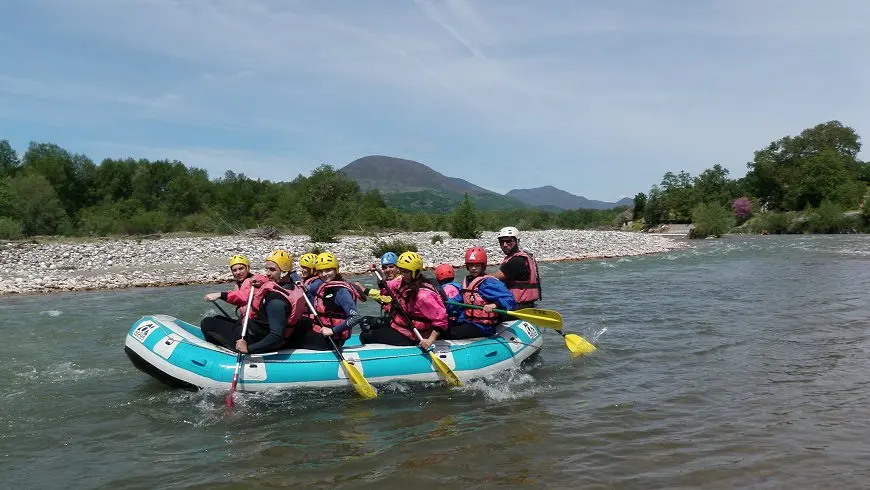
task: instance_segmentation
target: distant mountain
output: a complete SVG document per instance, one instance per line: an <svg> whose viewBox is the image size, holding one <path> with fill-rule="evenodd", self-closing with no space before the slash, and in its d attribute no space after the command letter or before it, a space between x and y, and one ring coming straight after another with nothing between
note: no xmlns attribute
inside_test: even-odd
<svg viewBox="0 0 870 490"><path fill-rule="evenodd" d="M547 186L529 189L514 189L506 193L506 196L515 198L533 207L552 208L556 208L565 210L582 209L610 209L618 206L633 205L633 199L629 198L624 198L614 202L607 202L595 200L589 200L584 197L575 195L552 186Z"/></svg>
<svg viewBox="0 0 870 490"><path fill-rule="evenodd" d="M483 188L461 179L446 176L417 161L379 155L372 155L355 160L339 170L349 178L357 182L363 191L378 189L391 206L408 211L451 211L463 198L466 192L479 210L488 210L520 209L530 207L521 201Z"/></svg>
<svg viewBox="0 0 870 490"><path fill-rule="evenodd" d="M478 210L499 210L520 209L533 207L553 211L569 209L608 209L622 205L632 204L634 200L626 198L613 203L591 200L548 186L532 189L515 189L503 195L478 186L460 178L448 177L421 163L410 160L380 155L371 155L357 159L338 170L357 183L364 192L375 189L380 191L389 205L406 211L449 212L460 202L467 192Z"/></svg>

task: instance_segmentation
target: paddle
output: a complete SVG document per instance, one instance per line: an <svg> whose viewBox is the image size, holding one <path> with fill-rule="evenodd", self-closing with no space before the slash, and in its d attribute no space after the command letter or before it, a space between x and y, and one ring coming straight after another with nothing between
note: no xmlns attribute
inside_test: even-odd
<svg viewBox="0 0 870 490"><path fill-rule="evenodd" d="M357 393L365 399L371 399L377 396L375 390L358 369L354 365L347 361L331 336L327 338ZM297 282L297 286L303 289L303 294L305 301L315 320L320 327L324 328L319 316L310 301L307 295L307 289L302 286L301 282Z"/></svg>
<svg viewBox="0 0 870 490"><path fill-rule="evenodd" d="M233 397L237 384L242 361L243 353L239 351L237 358L234 374L229 392L226 399L226 405L229 410L233 405ZM250 288L241 334L241 339L245 338L246 333L251 310L254 291L253 284Z"/></svg>
<svg viewBox="0 0 870 490"><path fill-rule="evenodd" d="M213 305L218 308L224 316L230 319L233 319L217 302L216 300L212 301Z"/></svg>
<svg viewBox="0 0 870 490"><path fill-rule="evenodd" d="M494 309L495 312L510 315L530 322L539 327L551 328L558 332L565 340L566 345L571 352L576 355L580 355L593 352L598 349L592 344L577 334L566 334L562 332L563 323L561 315L557 311L535 308L527 308L513 311L509 310ZM457 302L449 301L447 303L453 305L473 309L483 309L483 306L471 305Z"/></svg>
<svg viewBox="0 0 870 490"><path fill-rule="evenodd" d="M462 382L446 363L439 358L435 352L430 349L425 349L417 344L423 352L428 354L437 371L441 374L448 383L454 386L462 386ZM418 339L422 342L423 338L419 331L415 328L409 316L399 304L389 286L384 280L379 271L375 268L374 273L378 283L379 287L383 288L392 299L391 304L391 308L396 308L399 313L404 317L409 327L411 327Z"/></svg>

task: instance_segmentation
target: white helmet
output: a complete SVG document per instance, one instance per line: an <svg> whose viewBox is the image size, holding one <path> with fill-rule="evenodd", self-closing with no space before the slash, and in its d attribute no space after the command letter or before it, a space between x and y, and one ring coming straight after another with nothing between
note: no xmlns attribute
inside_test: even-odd
<svg viewBox="0 0 870 490"><path fill-rule="evenodd" d="M508 226L501 229L498 234L498 238L511 237L515 238L519 241L519 230L515 227Z"/></svg>

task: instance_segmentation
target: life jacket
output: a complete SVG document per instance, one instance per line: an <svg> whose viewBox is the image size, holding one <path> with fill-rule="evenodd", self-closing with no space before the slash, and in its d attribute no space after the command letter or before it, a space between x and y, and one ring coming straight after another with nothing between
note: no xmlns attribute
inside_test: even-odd
<svg viewBox="0 0 870 490"><path fill-rule="evenodd" d="M463 303L478 306L484 306L489 303L479 293L479 287L481 283L487 279L498 280L491 275L483 275L473 279L469 284L467 280L471 277L466 278L466 287L461 290L462 294ZM484 310L465 308L464 313L466 320L482 325L496 325L500 323L500 315L495 312L485 312Z"/></svg>
<svg viewBox="0 0 870 490"><path fill-rule="evenodd" d="M461 307L446 304L448 301L460 295L462 288L460 284L454 281L451 281L438 286L444 294L441 299L444 299L448 314L448 321L453 324L458 323L459 315L462 311Z"/></svg>
<svg viewBox="0 0 870 490"><path fill-rule="evenodd" d="M413 327L417 329L423 338L427 338L431 333L433 329L432 324L432 320L419 312L417 305L408 305L407 297L410 292L410 288L406 287L399 287L398 290L393 289L394 296L393 300L397 302L398 307L390 309L390 327L396 330L406 337L416 342L418 338L408 324L406 317L399 310L403 311L412 321ZM417 293L418 295L424 291L428 291L440 297L439 288L434 287L430 282L426 281L421 284Z"/></svg>
<svg viewBox="0 0 870 490"><path fill-rule="evenodd" d="M306 308L305 302L302 289L290 283L280 284L270 281L266 282L259 288L255 289L254 296L252 303L252 317L264 322L265 318L260 318L259 311L265 311L265 303L267 294L273 292L277 294L289 304L290 308L290 312L286 320L283 336L286 340L292 335L297 324L302 317Z"/></svg>
<svg viewBox="0 0 870 490"><path fill-rule="evenodd" d="M531 253L524 251L518 251L505 256L501 264L502 266L514 257L525 257L529 267L530 276L530 281L505 281L505 285L512 293L517 303L534 303L542 298L539 272L536 261Z"/></svg>
<svg viewBox="0 0 870 490"><path fill-rule="evenodd" d="M343 280L334 280L322 284L315 295L314 306L320 321L320 325L315 321L312 328L318 335L322 329L321 324L325 327L330 328L334 328L342 324L348 318L343 309L333 300L339 288L349 291L353 299L354 305L358 302L359 296L355 288L349 283ZM343 341L347 339L351 336L351 330L347 329L336 336Z"/></svg>

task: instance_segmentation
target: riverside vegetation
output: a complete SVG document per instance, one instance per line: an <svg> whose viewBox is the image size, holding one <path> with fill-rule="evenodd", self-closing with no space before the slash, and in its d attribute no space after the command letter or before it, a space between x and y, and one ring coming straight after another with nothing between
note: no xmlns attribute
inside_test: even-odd
<svg viewBox="0 0 870 490"><path fill-rule="evenodd" d="M16 239L37 235L97 236L144 235L181 231L215 234L235 233L251 227L274 227L286 233L307 233L313 242L333 242L340 233L371 234L386 231L412 231L447 230L453 238L478 238L481 232L511 225L526 230L610 228L623 224L626 211L632 215L636 229L650 229L664 223L695 223L695 236L721 235L728 232L829 233L870 230L870 206L863 206L870 180L870 164L857 159L861 146L858 133L835 120L804 130L799 136L787 136L756 152L745 177L730 180L728 170L717 164L694 177L686 172L666 173L659 185L635 196L633 210L620 207L608 210L581 209L556 212L540 209L477 211L468 196L451 212L414 213L388 206L378 190L362 193L358 184L329 165L320 165L307 176L300 175L290 182L273 182L227 171L221 178L210 179L205 170L185 166L181 161L105 158L100 164L51 143L31 142L21 159L7 140L0 140L0 239Z"/></svg>
<svg viewBox="0 0 870 490"><path fill-rule="evenodd" d="M468 196L453 212L413 213L390 207L378 191L361 192L358 184L329 165L320 165L307 176L300 175L289 183L249 178L243 174L228 171L220 178L210 179L205 170L186 166L178 161L135 159L105 159L97 165L85 155L72 153L54 144L32 142L20 159L7 140L0 140L0 239L16 239L37 235L96 236L143 235L181 231L215 234L235 233L251 227L275 227L285 233L308 233L312 242L333 242L340 233L369 234L391 230L410 231L448 230L453 238L476 238L484 230L496 230L509 224L527 230L611 227L625 207L608 210L576 210L553 212L536 209L476 211Z"/></svg>
<svg viewBox="0 0 870 490"><path fill-rule="evenodd" d="M728 170L717 164L694 177L684 171L665 174L660 184L652 186L648 194L638 193L634 199L633 217L638 228L652 228L664 223L694 223L696 237L720 236L726 233L821 233L870 232L870 206L866 205L870 180L870 162L864 162L856 158L861 149L860 138L853 128L842 125L839 121L830 121L804 130L797 136L786 136L755 152L753 160L747 163L748 173L740 179L730 179Z"/></svg>

